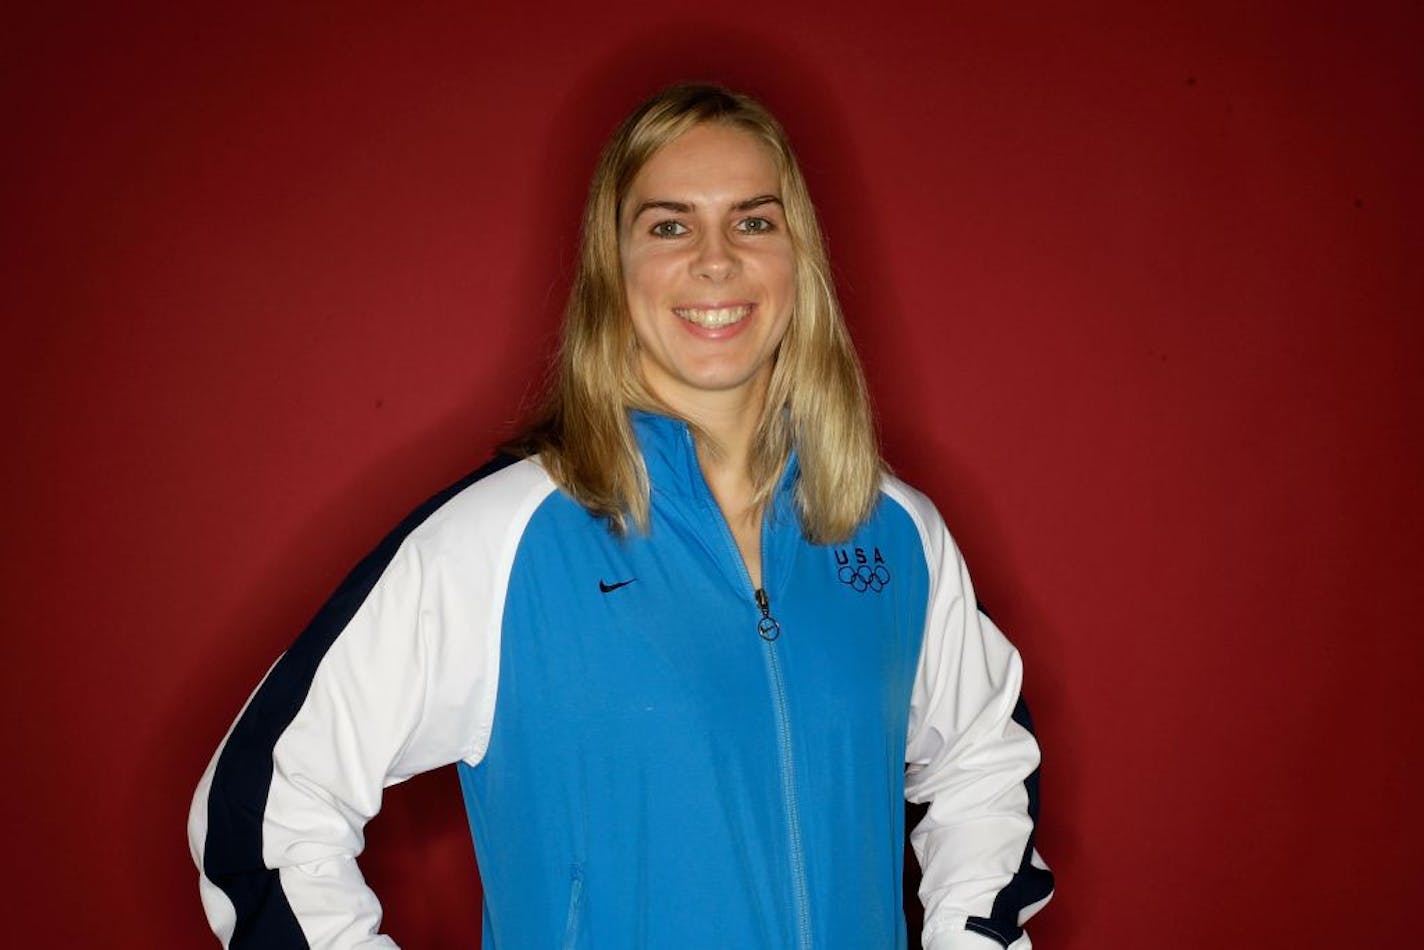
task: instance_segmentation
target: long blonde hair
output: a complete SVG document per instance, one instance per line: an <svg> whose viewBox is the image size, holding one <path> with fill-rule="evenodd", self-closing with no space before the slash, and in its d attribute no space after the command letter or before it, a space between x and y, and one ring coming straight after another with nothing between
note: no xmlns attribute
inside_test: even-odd
<svg viewBox="0 0 1424 950"><path fill-rule="evenodd" d="M838 305L815 209L783 128L764 106L749 97L714 85L688 84L669 87L645 102L623 122L605 147L593 176L584 213L579 262L566 308L558 364L537 422L505 449L537 456L561 488L593 513L607 517L617 532L649 525L649 481L627 414L631 408L676 415L650 392L642 380L624 286L619 247L619 213L636 175L656 152L699 123L719 122L750 132L768 147L780 172L781 197L794 250L796 296L790 323L778 350L750 459L754 506L766 505L793 448L800 463L795 499L805 535L815 543L843 542L868 515L877 495L881 467L865 383Z"/></svg>

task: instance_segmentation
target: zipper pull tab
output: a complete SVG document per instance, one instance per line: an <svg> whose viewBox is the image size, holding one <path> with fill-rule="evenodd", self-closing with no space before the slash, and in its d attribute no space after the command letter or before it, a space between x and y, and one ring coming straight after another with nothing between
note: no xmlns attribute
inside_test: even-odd
<svg viewBox="0 0 1424 950"><path fill-rule="evenodd" d="M754 593L756 605L762 613L757 625L758 634L765 642L774 642L780 635L781 630L779 622L771 616L769 598L764 589L758 588Z"/></svg>

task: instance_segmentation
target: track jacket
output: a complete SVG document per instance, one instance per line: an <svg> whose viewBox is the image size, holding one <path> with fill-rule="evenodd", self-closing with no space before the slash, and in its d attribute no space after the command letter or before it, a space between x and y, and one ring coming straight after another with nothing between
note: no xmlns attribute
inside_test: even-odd
<svg viewBox="0 0 1424 950"><path fill-rule="evenodd" d="M1021 923L1049 897L1053 880L1033 848L1039 753L1019 696L1019 656L976 605L962 559L929 500L889 475L870 519L843 545L808 544L793 508L794 458L763 522L763 591L755 592L730 532L704 480L685 424L639 412L633 419L652 487L650 532L621 539L558 489L535 459L489 466L419 508L355 569L252 695L199 784L189 822L206 913L229 948L393 947L355 861L385 788L425 770L457 762L482 877L485 950L668 948L823 950L905 947L901 889L904 799L930 804L911 841L923 867L924 943L931 950L1028 949Z"/></svg>

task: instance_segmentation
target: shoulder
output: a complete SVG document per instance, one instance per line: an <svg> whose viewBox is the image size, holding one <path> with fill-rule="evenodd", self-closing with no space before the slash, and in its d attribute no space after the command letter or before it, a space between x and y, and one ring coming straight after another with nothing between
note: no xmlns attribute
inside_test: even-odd
<svg viewBox="0 0 1424 950"><path fill-rule="evenodd" d="M496 554L515 545L538 508L557 492L557 486L536 459L499 456L434 496L406 518L408 532L407 543L427 555L446 556L470 553Z"/></svg>
<svg viewBox="0 0 1424 950"><path fill-rule="evenodd" d="M949 537L945 523L939 511L931 499L925 494L892 474L882 473L880 488L883 503L887 502L902 512L914 526L926 551L940 553Z"/></svg>
<svg viewBox="0 0 1424 950"><path fill-rule="evenodd" d="M964 574L965 568L963 555L936 505L927 495L889 473L884 473L880 486L882 502L899 510L914 526L926 560L932 571Z"/></svg>

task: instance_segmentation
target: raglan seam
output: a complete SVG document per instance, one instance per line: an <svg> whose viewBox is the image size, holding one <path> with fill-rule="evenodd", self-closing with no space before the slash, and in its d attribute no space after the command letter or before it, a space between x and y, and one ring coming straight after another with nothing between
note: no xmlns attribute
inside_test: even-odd
<svg viewBox="0 0 1424 950"><path fill-rule="evenodd" d="M460 760L473 766L483 759L493 735L493 721L497 713L501 666L504 617L520 548L531 524L541 509L560 493L558 487L550 478L547 483L530 491L527 498L521 500L520 512L510 520L510 527L505 533L495 561L500 566L501 574L491 582L491 590L498 594L485 608L484 625L493 634L487 639L486 654L490 684L486 697L477 713L471 740L462 750ZM528 462L541 468L536 458L530 458Z"/></svg>

